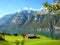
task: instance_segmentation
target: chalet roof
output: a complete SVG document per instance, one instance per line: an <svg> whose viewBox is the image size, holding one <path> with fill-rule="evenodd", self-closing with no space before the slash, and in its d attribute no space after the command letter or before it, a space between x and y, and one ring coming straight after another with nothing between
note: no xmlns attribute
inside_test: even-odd
<svg viewBox="0 0 60 45"><path fill-rule="evenodd" d="M34 34L27 34L25 35L29 37L36 36Z"/></svg>

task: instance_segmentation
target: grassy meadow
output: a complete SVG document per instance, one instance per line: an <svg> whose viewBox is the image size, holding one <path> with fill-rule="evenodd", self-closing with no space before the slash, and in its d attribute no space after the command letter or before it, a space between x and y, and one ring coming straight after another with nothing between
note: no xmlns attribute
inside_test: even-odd
<svg viewBox="0 0 60 45"><path fill-rule="evenodd" d="M43 36L41 36L39 35L40 38L32 39L25 39L24 44L23 45L60 45L60 40L57 40L53 39L53 40L50 38ZM5 40L7 41L0 41L0 45L22 45L22 44L23 37L21 36L13 36L5 35Z"/></svg>

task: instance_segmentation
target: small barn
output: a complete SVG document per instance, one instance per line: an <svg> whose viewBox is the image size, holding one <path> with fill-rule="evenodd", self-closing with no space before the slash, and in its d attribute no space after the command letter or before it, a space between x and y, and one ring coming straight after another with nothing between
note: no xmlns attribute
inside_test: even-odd
<svg viewBox="0 0 60 45"><path fill-rule="evenodd" d="M23 34L23 37L26 39L31 38L29 39L37 38L37 36L33 34Z"/></svg>

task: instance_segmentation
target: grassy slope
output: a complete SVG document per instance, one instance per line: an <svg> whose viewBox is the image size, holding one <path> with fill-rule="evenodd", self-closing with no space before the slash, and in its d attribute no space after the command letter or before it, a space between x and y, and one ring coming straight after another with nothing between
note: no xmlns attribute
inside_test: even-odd
<svg viewBox="0 0 60 45"><path fill-rule="evenodd" d="M25 39L25 41L24 45L60 45L60 40L53 40L49 38L42 36L41 35L39 39ZM21 37L23 36L5 36L5 39L9 42L1 41L0 40L0 45L16 45L15 41L19 40L20 45L23 38Z"/></svg>
<svg viewBox="0 0 60 45"><path fill-rule="evenodd" d="M5 40L6 40L10 42L14 42L18 40L20 42L21 42L23 38L21 37L23 36L7 36L9 35L5 36Z"/></svg>
<svg viewBox="0 0 60 45"><path fill-rule="evenodd" d="M27 41L26 40L25 45L60 45L60 40L33 40L29 41Z"/></svg>
<svg viewBox="0 0 60 45"><path fill-rule="evenodd" d="M38 39L30 39L25 41L25 45L59 45L60 44L60 40L53 40L49 38L43 36L39 36L42 38Z"/></svg>

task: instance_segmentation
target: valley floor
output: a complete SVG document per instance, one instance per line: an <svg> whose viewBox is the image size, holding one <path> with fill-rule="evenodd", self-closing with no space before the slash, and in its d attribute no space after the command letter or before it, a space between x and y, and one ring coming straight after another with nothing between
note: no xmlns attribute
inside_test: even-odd
<svg viewBox="0 0 60 45"><path fill-rule="evenodd" d="M41 38L31 39L25 39L24 43L22 44L22 40L23 40L22 36L5 36L5 40L7 41L0 41L0 45L56 45L60 45L60 40L53 40L49 38L42 36L39 37Z"/></svg>

